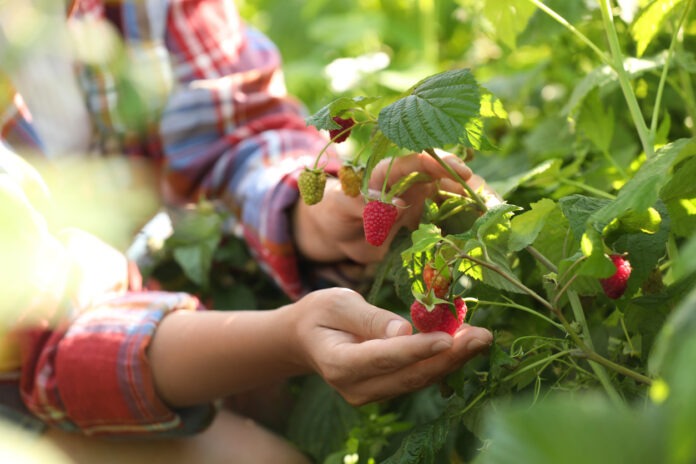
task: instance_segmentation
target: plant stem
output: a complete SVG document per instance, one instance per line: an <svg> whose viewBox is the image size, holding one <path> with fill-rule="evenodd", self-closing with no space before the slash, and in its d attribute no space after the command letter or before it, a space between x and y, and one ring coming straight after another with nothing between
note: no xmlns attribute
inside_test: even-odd
<svg viewBox="0 0 696 464"><path fill-rule="evenodd" d="M617 74L619 83L623 93L630 113L632 118L643 148L647 158L651 159L655 154L652 135L646 124L636 97L631 85L630 79L624 65L624 57L620 45L611 10L611 0L599 0L600 9L602 14L603 22L613 59L613 68Z"/></svg>
<svg viewBox="0 0 696 464"><path fill-rule="evenodd" d="M558 272L558 268L547 258L540 252L535 248L530 245L524 248L536 259L540 262L548 269L552 272Z"/></svg>
<svg viewBox="0 0 696 464"><path fill-rule="evenodd" d="M460 257L473 262L483 267L485 267L497 273L514 285L535 299L548 309L552 310L553 306L542 297L518 280L516 277L509 274L498 266L494 264L475 258L465 253L461 253Z"/></svg>
<svg viewBox="0 0 696 464"><path fill-rule="evenodd" d="M600 59L602 61L607 64L611 64L611 59L590 40L590 39L577 29L559 14L539 0L530 0L534 5L556 21L562 25L595 52Z"/></svg>
<svg viewBox="0 0 696 464"><path fill-rule="evenodd" d="M658 86L651 122L650 132L653 139L654 140L656 134L659 116L659 113L664 89L667 78L668 72L677 43L685 21L691 8L692 2L694 0L688 0L682 12L682 14L673 33L667 54Z"/></svg>
<svg viewBox="0 0 696 464"><path fill-rule="evenodd" d="M516 278L510 275L498 266L472 257L465 253L460 252L460 258L468 260L494 271L538 301L557 315L566 332L583 352L590 362L592 368L612 400L623 405L623 401L611 383L609 378L602 366L609 368L642 383L650 385L653 381L648 377L627 368L601 356L593 349L589 328L585 319L582 307L576 292L572 290L567 291L568 297L576 319L583 329L583 335L587 341L587 343L577 335L561 311L531 289L526 286Z"/></svg>
<svg viewBox="0 0 696 464"><path fill-rule="evenodd" d="M584 312L578 296L575 291L569 290L567 294L576 320L580 325L582 329L585 342L580 346L588 355L590 365L593 370L602 384L611 400L618 405L623 404L623 400L618 392L614 387L604 367L593 359L593 356L596 355L591 338L589 327L584 316Z"/></svg>
<svg viewBox="0 0 696 464"><path fill-rule="evenodd" d="M513 303L506 303L491 301L478 301L478 304L483 304L492 306L496 306L507 307L517 309L532 315L541 319L559 329L565 331L565 329L562 325L558 323L538 312L530 308L520 305Z"/></svg>
<svg viewBox="0 0 696 464"><path fill-rule="evenodd" d="M455 170L450 166L431 148L423 150L434 159L460 184L474 201L482 212L484 212L488 210L487 206L483 200Z"/></svg>
<svg viewBox="0 0 696 464"><path fill-rule="evenodd" d="M560 178L559 182L577 187L588 192L593 194L601 198L605 198L610 200L614 200L615 196L609 193L595 188L587 185L583 183L575 181L565 178ZM623 172L623 177L626 178L625 172L621 168L619 172ZM609 157L612 164L615 164L612 157Z"/></svg>
<svg viewBox="0 0 696 464"><path fill-rule="evenodd" d="M571 350L564 350L544 358L526 366L510 374L501 380L505 382L516 376L525 372L539 365L544 364L548 364L554 360L569 354L573 351Z"/></svg>
<svg viewBox="0 0 696 464"><path fill-rule="evenodd" d="M469 402L465 408L451 415L450 418L453 418L464 415L476 405L479 401L485 397L488 392L486 390L482 390L472 401Z"/></svg>
<svg viewBox="0 0 696 464"><path fill-rule="evenodd" d="M562 296L569 288L579 275L577 273L570 278L558 292L552 301L552 305L556 305Z"/></svg>
<svg viewBox="0 0 696 464"><path fill-rule="evenodd" d="M621 327L630 349L632 354L634 354L638 353L634 346L630 337L625 323L623 314L621 314L620 321Z"/></svg>

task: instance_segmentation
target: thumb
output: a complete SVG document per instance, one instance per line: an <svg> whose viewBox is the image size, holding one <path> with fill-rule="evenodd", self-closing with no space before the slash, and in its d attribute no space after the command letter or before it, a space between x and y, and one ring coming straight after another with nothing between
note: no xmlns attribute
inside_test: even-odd
<svg viewBox="0 0 696 464"><path fill-rule="evenodd" d="M358 293L344 288L345 293L335 308L333 320L335 329L351 333L362 340L393 337L411 334L413 329L410 323L404 318L392 312L370 304Z"/></svg>

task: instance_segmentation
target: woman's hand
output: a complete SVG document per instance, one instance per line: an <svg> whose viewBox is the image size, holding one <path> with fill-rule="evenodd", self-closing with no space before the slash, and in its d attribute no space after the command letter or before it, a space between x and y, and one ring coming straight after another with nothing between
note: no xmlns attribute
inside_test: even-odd
<svg viewBox="0 0 696 464"><path fill-rule="evenodd" d="M287 326L294 337L300 364L306 364L319 374L351 404L358 405L390 398L426 387L461 367L467 361L479 353L486 350L492 341L492 334L487 329L464 325L453 337L443 332L412 334L412 328L408 321L394 313L369 304L357 293L349 289L336 288L313 292L292 305L284 308L292 322Z"/></svg>
<svg viewBox="0 0 696 464"><path fill-rule="evenodd" d="M425 199L433 196L438 188L461 194L465 191L436 160L426 154L420 153L397 158L389 171L389 160L384 160L376 166L368 183L369 188L377 199L388 171L387 185L390 187L403 177L413 172L421 172L431 177L429 181L417 183L395 199L395 204L399 206L397 220L384 244L378 247L368 244L365 240L362 222L362 214L365 203L362 197L351 198L343 193L338 180L329 178L322 201L315 205L309 206L299 200L293 214L294 234L297 247L302 255L310 260L318 262L329 262L349 260L362 264L378 262L384 257L397 231L403 226L412 229L416 227L421 217ZM465 182L472 177L472 172L458 157L445 153L442 158Z"/></svg>

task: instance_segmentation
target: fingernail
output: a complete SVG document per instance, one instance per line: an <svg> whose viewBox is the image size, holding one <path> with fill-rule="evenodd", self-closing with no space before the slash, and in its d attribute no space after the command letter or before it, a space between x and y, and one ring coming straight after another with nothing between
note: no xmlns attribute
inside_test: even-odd
<svg viewBox="0 0 696 464"><path fill-rule="evenodd" d="M399 320L393 320L388 323L386 330L386 334L387 338L389 338L401 335L406 335L409 330L408 325L406 322Z"/></svg>
<svg viewBox="0 0 696 464"><path fill-rule="evenodd" d="M450 340L441 339L433 343L431 346L432 353L438 353L448 349L451 347L453 342L451 338Z"/></svg>
<svg viewBox="0 0 696 464"><path fill-rule="evenodd" d="M489 348L492 341L489 337L481 338L476 337L471 339L466 346L468 351L473 351L477 352Z"/></svg>

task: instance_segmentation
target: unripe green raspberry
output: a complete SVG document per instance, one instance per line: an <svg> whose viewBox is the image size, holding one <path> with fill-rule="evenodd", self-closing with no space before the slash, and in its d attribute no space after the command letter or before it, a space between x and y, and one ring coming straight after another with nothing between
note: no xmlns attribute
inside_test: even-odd
<svg viewBox="0 0 696 464"><path fill-rule="evenodd" d="M305 168L300 174L298 178L298 186L300 194L305 204L309 205L313 205L320 202L322 200L326 183L326 173L320 169L313 169Z"/></svg>

